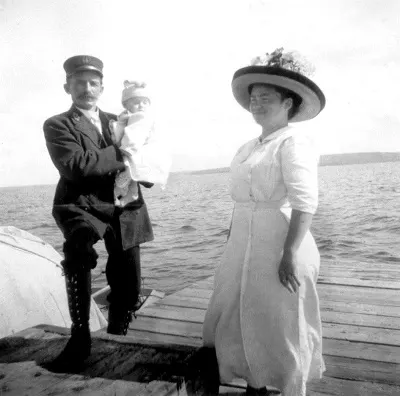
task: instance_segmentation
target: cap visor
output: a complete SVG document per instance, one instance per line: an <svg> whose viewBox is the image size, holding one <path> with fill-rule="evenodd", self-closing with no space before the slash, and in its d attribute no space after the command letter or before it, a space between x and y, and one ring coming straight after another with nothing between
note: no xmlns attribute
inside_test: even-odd
<svg viewBox="0 0 400 396"><path fill-rule="evenodd" d="M71 76L81 72L88 71L94 72L98 74L102 77L103 77L103 72L95 67L88 65L84 65L86 66L81 66L77 68L71 73L68 74L68 76Z"/></svg>

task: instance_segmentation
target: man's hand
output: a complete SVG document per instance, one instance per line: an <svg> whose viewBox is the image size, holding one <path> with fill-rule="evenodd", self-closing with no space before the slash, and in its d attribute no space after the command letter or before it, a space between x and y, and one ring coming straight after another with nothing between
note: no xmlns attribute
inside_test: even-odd
<svg viewBox="0 0 400 396"><path fill-rule="evenodd" d="M111 139L114 145L117 145L115 146L120 147L121 143L122 142L118 141L114 134L115 133L111 133Z"/></svg>

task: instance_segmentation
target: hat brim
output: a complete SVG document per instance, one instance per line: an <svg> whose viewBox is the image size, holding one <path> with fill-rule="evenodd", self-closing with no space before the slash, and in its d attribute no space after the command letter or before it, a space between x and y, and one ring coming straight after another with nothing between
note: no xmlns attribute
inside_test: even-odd
<svg viewBox="0 0 400 396"><path fill-rule="evenodd" d="M102 77L103 77L103 75L102 71L95 67L90 65L85 65L78 67L71 73L67 74L68 78L69 77L78 73L88 71L94 72L98 74Z"/></svg>
<svg viewBox="0 0 400 396"><path fill-rule="evenodd" d="M234 75L232 82L232 88L234 96L238 103L244 108L249 111L250 98L249 87L254 84L267 84L285 88L294 92L302 98L302 102L298 110L289 122L297 122L309 120L315 117L321 112L325 105L325 96L319 87L312 81L306 77L298 73L288 70L276 67L258 66L249 66L238 70Z"/></svg>

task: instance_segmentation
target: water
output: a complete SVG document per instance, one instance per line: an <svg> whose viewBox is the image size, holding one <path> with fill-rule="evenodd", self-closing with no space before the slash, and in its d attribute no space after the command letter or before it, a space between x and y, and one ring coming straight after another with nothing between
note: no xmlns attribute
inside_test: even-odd
<svg viewBox="0 0 400 396"><path fill-rule="evenodd" d="M173 174L165 191L156 188L143 190L154 229L155 241L142 245L142 263L145 286L169 293L179 290L199 280L212 275L219 261L227 235L233 206L227 191L228 173L201 175ZM376 263L395 265L400 263L399 237L400 233L400 163L373 164L321 167L319 172L320 184L320 204L311 229L321 252L321 265L329 261L356 263L361 266L372 266ZM50 213L55 186L30 186L24 187L0 188L0 225L12 225L30 232L45 240L61 253L63 238ZM104 279L102 272L105 264L106 254L103 243L99 242L96 247L100 257L94 275Z"/></svg>

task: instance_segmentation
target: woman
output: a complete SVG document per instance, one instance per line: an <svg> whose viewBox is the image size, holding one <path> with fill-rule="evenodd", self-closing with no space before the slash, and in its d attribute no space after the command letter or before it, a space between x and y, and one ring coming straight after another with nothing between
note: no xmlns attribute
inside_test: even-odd
<svg viewBox="0 0 400 396"><path fill-rule="evenodd" d="M318 115L325 105L325 99L321 90L303 74L307 68L292 54L285 54L279 49L262 59L257 57L257 64L240 69L234 74L232 86L234 96L241 106L248 110L262 129L261 137L250 140L240 148L231 165L231 195L235 203L230 232L222 260L215 276L214 291L207 311L203 328L204 347L215 348L221 382L228 382L237 377L245 379L248 383L247 394L268 394L267 385L278 388L284 396L306 395L306 382L313 378L320 378L323 372L321 325L316 285L319 268L319 252L309 229L318 202L317 171L318 156L313 152L311 141L301 129L292 127L288 123L308 120Z"/></svg>

